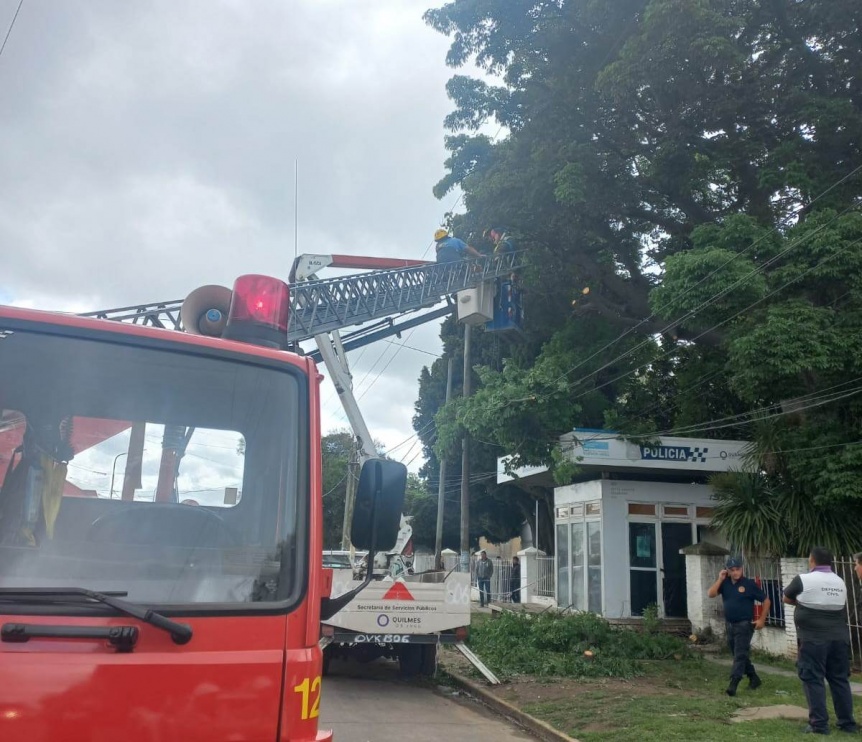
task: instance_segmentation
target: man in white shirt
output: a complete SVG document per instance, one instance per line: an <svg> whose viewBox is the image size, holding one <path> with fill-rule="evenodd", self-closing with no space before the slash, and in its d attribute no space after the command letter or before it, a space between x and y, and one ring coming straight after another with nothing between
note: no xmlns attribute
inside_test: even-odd
<svg viewBox="0 0 862 742"><path fill-rule="evenodd" d="M853 734L858 729L853 713L852 693L849 682L850 668L850 641L847 617L847 590L844 582L832 569L833 558L830 550L815 546L809 554L809 573L797 575L784 590L783 603L795 606L795 621L799 643L797 669L809 706L809 723L804 732L816 734L830 734L824 680L828 681L835 709L839 730Z"/></svg>

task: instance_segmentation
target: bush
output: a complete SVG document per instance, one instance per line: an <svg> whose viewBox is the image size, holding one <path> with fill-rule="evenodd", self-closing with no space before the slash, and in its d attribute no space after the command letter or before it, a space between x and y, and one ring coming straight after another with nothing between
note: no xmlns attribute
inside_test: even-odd
<svg viewBox="0 0 862 742"><path fill-rule="evenodd" d="M471 631L470 646L498 674L504 677L525 674L541 676L588 677L633 677L642 671L637 661L687 656L689 652L687 644L677 637L659 633L645 633L614 627L597 615L589 613L566 615L547 613L536 615L504 612L499 618L475 626Z"/></svg>

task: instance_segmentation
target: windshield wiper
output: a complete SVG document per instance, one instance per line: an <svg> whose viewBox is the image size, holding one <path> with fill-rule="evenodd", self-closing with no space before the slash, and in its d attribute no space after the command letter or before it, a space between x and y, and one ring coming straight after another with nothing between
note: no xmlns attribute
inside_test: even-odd
<svg viewBox="0 0 862 742"><path fill-rule="evenodd" d="M25 598L29 597L60 598L71 596L81 596L109 606L122 613L130 616L169 632L174 642L181 645L189 642L192 637L192 630L190 626L172 620L148 608L121 599L115 596L128 594L124 592L116 593L112 592L102 593L78 587L48 588L32 588L0 588L0 598L7 597Z"/></svg>

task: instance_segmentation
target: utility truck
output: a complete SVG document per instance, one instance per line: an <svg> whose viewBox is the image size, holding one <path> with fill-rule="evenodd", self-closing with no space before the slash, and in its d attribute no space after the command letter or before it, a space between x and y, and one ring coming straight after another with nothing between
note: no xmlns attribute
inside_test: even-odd
<svg viewBox="0 0 862 742"><path fill-rule="evenodd" d="M398 660L402 676L435 675L438 649L441 644L454 644L476 664L482 665L464 646L470 623L470 574L465 572L434 570L418 573L413 569L412 529L409 518L403 518L395 547L366 557L358 569L335 569L332 595L351 594L373 573L373 581L358 597L322 623L325 674L334 658L355 659L366 662L382 656ZM486 325L490 330L510 329L520 322L520 304L514 305L511 281L501 281L500 276L508 278L518 256L512 255L497 258L438 265L407 260L409 270L368 274L365 279L357 275L352 281L381 281L368 294L369 305L390 294L403 307L411 302L411 294L440 296L432 289L436 276L445 277L448 288L454 288L459 320ZM361 463L374 456L371 436L352 392L352 377L338 326L325 333L315 334L318 351L329 372L355 436ZM331 255L302 255L295 260L290 276L297 285L318 279L324 267L379 270L396 267L401 261L383 258ZM390 279L395 276L408 278L403 287L393 286ZM439 315L433 313L423 315L410 326ZM464 276L465 285L450 280L455 276ZM345 512L349 516L351 505L349 496ZM385 327L373 336L379 339ZM469 278L481 274L481 280Z"/></svg>

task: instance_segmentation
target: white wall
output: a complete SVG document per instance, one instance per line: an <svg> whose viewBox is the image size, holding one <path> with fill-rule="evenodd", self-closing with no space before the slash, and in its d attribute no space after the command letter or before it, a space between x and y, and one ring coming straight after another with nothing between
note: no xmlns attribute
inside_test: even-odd
<svg viewBox="0 0 862 742"><path fill-rule="evenodd" d="M602 480L596 480L582 482L555 488L554 493L555 508L578 503L599 500L602 496Z"/></svg>
<svg viewBox="0 0 862 742"><path fill-rule="evenodd" d="M606 618L631 616L629 589L628 503L633 502L663 504L685 504L697 506L709 506L712 502L711 490L707 485L613 480L602 480L603 539L604 579L605 586L604 601ZM633 515L633 520L654 520L659 523L661 518L651 519ZM665 519L675 522L687 522L681 519ZM661 557L660 532L658 553ZM661 590L659 586L658 595L661 601Z"/></svg>
<svg viewBox="0 0 862 742"><path fill-rule="evenodd" d="M555 507L601 500L602 543L603 616L610 618L629 617L631 613L629 590L628 533L628 502L679 504L709 507L712 503L711 491L708 485L600 479L555 488ZM671 519L675 522L687 522L681 519ZM634 520L646 520L642 516Z"/></svg>

